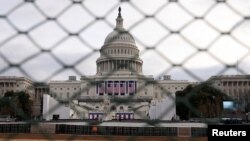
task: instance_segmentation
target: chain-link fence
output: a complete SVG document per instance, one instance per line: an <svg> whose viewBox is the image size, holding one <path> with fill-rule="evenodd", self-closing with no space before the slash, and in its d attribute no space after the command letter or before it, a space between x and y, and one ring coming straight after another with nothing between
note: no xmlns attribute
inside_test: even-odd
<svg viewBox="0 0 250 141"><path fill-rule="evenodd" d="M124 20L124 27L134 36L137 45L140 51L140 56L143 61L143 73L159 78L166 74L172 75L174 79L180 80L203 81L214 75L229 74L249 74L249 51L250 43L248 38L250 37L250 2L247 0L163 0L156 1L150 0L107 0L103 1L99 0L56 0L52 1L46 0L15 0L11 1L5 0L0 0L0 75L14 76L13 75L30 77L34 82L42 82L46 83L50 80L57 80L64 79L69 75L75 75L79 76L92 75L96 73L96 61L100 54L99 50L103 44L104 38L114 29L118 6L122 6L122 16ZM129 102L130 98L123 101L119 101L116 103ZM92 79L85 78L91 86ZM105 78L107 79L116 71L113 71ZM169 93L166 88L162 88L165 93ZM88 88L83 88L82 92L86 92ZM112 58L107 54L104 55L108 58ZM138 91L144 88L139 86ZM51 109L56 109L59 105Z"/></svg>

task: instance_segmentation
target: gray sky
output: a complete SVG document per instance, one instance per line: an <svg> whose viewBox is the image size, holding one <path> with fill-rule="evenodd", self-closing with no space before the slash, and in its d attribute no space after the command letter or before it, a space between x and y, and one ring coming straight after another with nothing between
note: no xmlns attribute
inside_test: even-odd
<svg viewBox="0 0 250 141"><path fill-rule="evenodd" d="M105 38L113 29L117 15L117 10L118 6L122 6L122 15L124 19L124 25L131 33L135 37L137 45L141 52L141 57L144 62L143 67L144 74L159 77L164 74L172 75L172 79L196 81L194 75L204 81L212 75L221 74L249 74L250 66L250 58L249 54L250 42L250 23L249 19L250 15L250 0L229 0L225 3L217 3L213 0L179 0L179 3L173 2L169 3L164 0L131 0L131 3L126 2L120 3L116 0L86 0L79 4L73 4L68 0L36 0L35 3L26 3L21 0L0 0L0 75L28 75L37 81L43 81L47 79L67 79L67 75L76 75L80 73L84 75L94 75L96 72L96 66L95 62L99 55L98 49L103 45ZM64 65L74 66L74 70L70 69L63 69ZM236 68L228 68L225 66L230 66L238 64L238 73ZM8 64L19 64L21 67L12 67ZM69 33L76 34L80 36L69 36ZM28 34L18 34L18 31L24 32ZM50 50L50 52L42 52L42 50ZM100 16L100 20L95 19ZM244 17L249 17L245 21ZM47 20L47 18L52 18L52 20ZM146 15L150 16L145 18Z"/></svg>

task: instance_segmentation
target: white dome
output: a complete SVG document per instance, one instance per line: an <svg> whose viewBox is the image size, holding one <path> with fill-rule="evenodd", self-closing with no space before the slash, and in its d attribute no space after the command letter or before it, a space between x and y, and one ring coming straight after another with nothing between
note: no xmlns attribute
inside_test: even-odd
<svg viewBox="0 0 250 141"><path fill-rule="evenodd" d="M117 74L122 75L141 74L142 72L142 66L143 62L142 61L139 57L139 50L136 45L134 38L130 33L123 28L123 19L120 12L121 12L121 8L119 6L118 12L119 10L118 16L116 19L116 26L112 32L108 34L100 51L101 56L97 59L96 64L97 62L97 74L100 75L109 75L114 73Z"/></svg>
<svg viewBox="0 0 250 141"><path fill-rule="evenodd" d="M122 30L116 30L116 28L113 32L109 33L105 40L104 45L115 43L127 43L134 44L135 46L135 41L133 37L128 31Z"/></svg>

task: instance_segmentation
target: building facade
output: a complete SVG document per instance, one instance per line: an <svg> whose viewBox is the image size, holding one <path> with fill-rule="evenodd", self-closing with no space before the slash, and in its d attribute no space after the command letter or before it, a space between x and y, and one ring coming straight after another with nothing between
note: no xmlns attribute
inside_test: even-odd
<svg viewBox="0 0 250 141"><path fill-rule="evenodd" d="M33 81L29 79L24 77L8 76L0 76L0 97L3 97L5 93L9 91L18 92L23 91L30 94L32 97L34 93L34 90Z"/></svg>
<svg viewBox="0 0 250 141"><path fill-rule="evenodd" d="M226 94L233 99L233 101L238 105L236 105L239 110L243 111L245 110L245 106L250 102L250 76L248 75L219 75L217 76L212 76L209 80L208 78L208 82L211 82L214 87L220 90L224 93Z"/></svg>
<svg viewBox="0 0 250 141"><path fill-rule="evenodd" d="M170 120L176 117L175 108L175 91L182 90L190 83L187 81L179 81L173 80L168 76L164 76L164 78L160 80L155 80L153 76L149 75L144 75L142 71L143 63L139 56L140 52L133 37L123 26L123 19L121 15L121 10L119 7L119 12L116 21L116 25L114 29L106 38L103 45L100 50L100 56L96 62L97 68L96 75L90 76L82 76L79 81L72 75L69 80L61 81L50 81L49 86L51 98L57 99L62 102L69 101L68 108L74 109L72 110L76 112L70 112L71 117L83 119L100 119L104 120L121 119L156 119L160 118L164 120ZM60 114L55 112L49 112L53 114L60 119ZM53 115L46 118L51 119ZM44 101L44 106L46 106L46 101Z"/></svg>
<svg viewBox="0 0 250 141"><path fill-rule="evenodd" d="M33 103L32 110L32 116L36 117L41 116L41 107L42 109L41 100L43 92L39 92L41 93L39 95L37 90L36 92L37 87L36 89L34 82L31 80L25 77L9 76L0 76L0 97L3 97L6 92L12 92L10 91L16 92L20 92L22 91L30 95L30 101L31 99Z"/></svg>
<svg viewBox="0 0 250 141"><path fill-rule="evenodd" d="M33 113L34 117L39 118L37 119L41 119L42 118L43 106L43 96L44 94L48 94L49 92L49 88L47 84L45 83L35 83L34 86L35 94L34 92L33 101Z"/></svg>
<svg viewBox="0 0 250 141"><path fill-rule="evenodd" d="M190 84L194 84L187 81L172 80L170 75L166 75L161 79L156 79L151 75L143 75L143 62L140 58L140 52L133 37L123 26L123 19L121 15L120 8L116 21L116 25L113 31L107 35L103 45L100 50L100 56L96 61L97 69L95 75L87 76L81 76L81 79L70 75L68 80L52 80L47 84L37 84L24 77L0 76L0 94L1 98L7 91L15 91L13 92L23 91L29 93L33 102L33 110L34 116L43 116L44 120L61 119L91 119L108 120L117 119L121 120L140 119L153 119L170 120L176 118L175 97L176 91L180 91L186 88ZM232 75L228 76L213 76L208 80L215 87L234 99L237 103L240 109L243 110L244 106L250 102L250 98L249 94L250 88L250 76L246 75Z"/></svg>

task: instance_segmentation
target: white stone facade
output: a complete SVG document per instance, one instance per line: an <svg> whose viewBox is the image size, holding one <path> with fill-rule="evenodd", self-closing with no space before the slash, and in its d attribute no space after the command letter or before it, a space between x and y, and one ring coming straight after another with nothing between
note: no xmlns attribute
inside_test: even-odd
<svg viewBox="0 0 250 141"><path fill-rule="evenodd" d="M229 96L238 104L238 108L243 111L244 111L245 106L250 102L250 76L248 75L219 75L217 76L213 76L207 81L212 83L214 87L220 90Z"/></svg>
<svg viewBox="0 0 250 141"><path fill-rule="evenodd" d="M61 81L50 81L49 83L50 95L56 99L63 101L69 101L71 106L70 108L75 110L74 117L81 119L100 119L104 120L121 119L119 120L128 119L153 119L161 118L165 120L171 120L176 116L175 107L175 91L182 90L190 83L187 81L179 81L171 80L170 76L164 76L164 80L156 80L151 76L143 75L142 69L143 63L139 56L139 51L131 34L123 28L123 20L120 11L116 20L116 26L112 32L106 37L104 44L100 50L100 57L96 60L97 67L97 71L96 75L90 76L83 76L78 80L72 76L71 76L69 80ZM163 111L156 111L157 116L151 115L154 112L149 112L156 107L160 107L170 109L165 112ZM160 114L164 114L162 118Z"/></svg>
<svg viewBox="0 0 250 141"><path fill-rule="evenodd" d="M17 92L22 91L29 93L32 98L34 93L33 81L30 80L24 77L8 76L0 76L0 97L4 96L5 93L9 91Z"/></svg>
<svg viewBox="0 0 250 141"><path fill-rule="evenodd" d="M51 120L68 119L73 119L73 110L70 109L69 103L64 103L59 100L56 99L51 97L51 95L45 94L43 96L43 119L46 120Z"/></svg>
<svg viewBox="0 0 250 141"><path fill-rule="evenodd" d="M37 117L41 115L41 102L42 94L46 92L44 91L38 91L33 81L25 77L9 76L0 76L0 97L4 96L5 93L9 91L18 92L22 91L28 94L29 94L30 98L33 102L33 103L32 109L33 113L32 117L33 116Z"/></svg>

